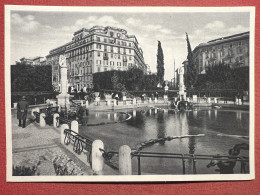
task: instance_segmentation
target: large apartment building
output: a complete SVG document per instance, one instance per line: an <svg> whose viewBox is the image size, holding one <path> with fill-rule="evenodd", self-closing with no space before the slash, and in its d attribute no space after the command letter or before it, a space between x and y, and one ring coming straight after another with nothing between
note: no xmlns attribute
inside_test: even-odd
<svg viewBox="0 0 260 195"><path fill-rule="evenodd" d="M199 74L205 74L207 67L215 66L221 63L228 64L232 68L237 68L242 67L249 66L249 32L244 33L237 34L230 36L224 37L212 40L206 43L202 43L197 46L193 51L193 61L196 65ZM188 64L186 60L183 64L184 64L186 70Z"/></svg>
<svg viewBox="0 0 260 195"><path fill-rule="evenodd" d="M89 29L83 28L75 32L73 35L72 41L50 51L48 56L46 56L47 64L51 64L53 68L52 73L53 85L58 91L60 78L59 71L59 55L65 55L67 59L68 73L68 82L69 86L74 87L78 90L80 90L85 87L89 88L93 88L93 73L114 70L126 70L131 67L135 66L141 69L147 74L147 66L144 61L143 52L139 45L138 41L134 35L128 35L126 30L107 26L108 27L95 26Z"/></svg>

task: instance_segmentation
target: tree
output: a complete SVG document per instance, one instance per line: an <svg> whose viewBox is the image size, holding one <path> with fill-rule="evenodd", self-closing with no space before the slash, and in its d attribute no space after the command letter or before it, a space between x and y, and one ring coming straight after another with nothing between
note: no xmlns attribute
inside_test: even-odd
<svg viewBox="0 0 260 195"><path fill-rule="evenodd" d="M187 32L186 33L187 49L188 53L187 58L188 63L187 66L187 72L185 74L184 79L185 85L187 88L191 88L192 87L196 84L197 76L197 72L195 63L193 61L193 54L190 43L189 38Z"/></svg>
<svg viewBox="0 0 260 195"><path fill-rule="evenodd" d="M52 91L52 68L50 65L40 66L24 65L20 65L16 64L18 65L12 65L11 68L11 91L14 92L23 92L42 91Z"/></svg>
<svg viewBox="0 0 260 195"><path fill-rule="evenodd" d="M163 51L161 46L161 42L159 40L158 42L157 57L157 76L159 80L159 81L161 85L164 81L164 73L165 69L164 68L164 56Z"/></svg>

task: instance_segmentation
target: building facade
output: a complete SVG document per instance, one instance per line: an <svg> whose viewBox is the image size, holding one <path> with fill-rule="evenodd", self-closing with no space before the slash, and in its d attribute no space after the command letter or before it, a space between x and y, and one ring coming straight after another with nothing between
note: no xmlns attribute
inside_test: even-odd
<svg viewBox="0 0 260 195"><path fill-rule="evenodd" d="M138 41L134 35L128 35L126 30L107 26L108 27L95 26L89 29L83 28L75 32L73 35L72 41L50 51L48 56L46 56L46 63L52 65L53 69L53 85L58 91L59 85L59 55L65 55L67 59L68 73L68 85L77 89L80 90L85 87L88 88L93 88L93 73L114 70L128 70L128 68L135 66L141 69L147 74L147 66L144 61L143 52L139 45Z"/></svg>
<svg viewBox="0 0 260 195"><path fill-rule="evenodd" d="M193 63L195 63L199 75L200 74L205 74L207 68L220 64L227 64L232 68L236 68L249 66L249 31L244 33L237 34L230 36L224 37L209 41L210 42L199 44L193 51ZM183 62L186 71L188 63L185 63L186 61Z"/></svg>

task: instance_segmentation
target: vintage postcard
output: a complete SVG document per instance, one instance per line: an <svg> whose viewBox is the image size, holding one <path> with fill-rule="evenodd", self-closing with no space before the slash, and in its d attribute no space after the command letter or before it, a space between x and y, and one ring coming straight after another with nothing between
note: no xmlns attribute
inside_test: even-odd
<svg viewBox="0 0 260 195"><path fill-rule="evenodd" d="M28 6L5 5L5 83L7 170L7 182L95 182L184 181L238 180L251 180L255 178L254 152L254 69L255 7L96 7Z"/></svg>

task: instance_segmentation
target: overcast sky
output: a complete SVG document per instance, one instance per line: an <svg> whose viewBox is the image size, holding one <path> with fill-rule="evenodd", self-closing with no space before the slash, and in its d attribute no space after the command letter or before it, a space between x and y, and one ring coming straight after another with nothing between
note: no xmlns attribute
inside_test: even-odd
<svg viewBox="0 0 260 195"><path fill-rule="evenodd" d="M83 27L90 28L96 25L117 27L127 30L128 34L136 36L142 49L143 49L145 62L150 65L152 72L156 71L157 40L161 41L164 54L165 69L165 79L169 80L173 77L174 61L175 59L176 67L180 67L182 63L187 57L187 47L185 37L185 32L188 32L192 49L193 49L200 43L209 41L213 39L238 33L249 31L249 13L244 12L236 13L144 13L111 13L71 12L49 12L43 11L39 12L25 11L11 11L11 60L12 64L24 57L46 56L50 50L68 42L72 39L73 33Z"/></svg>

